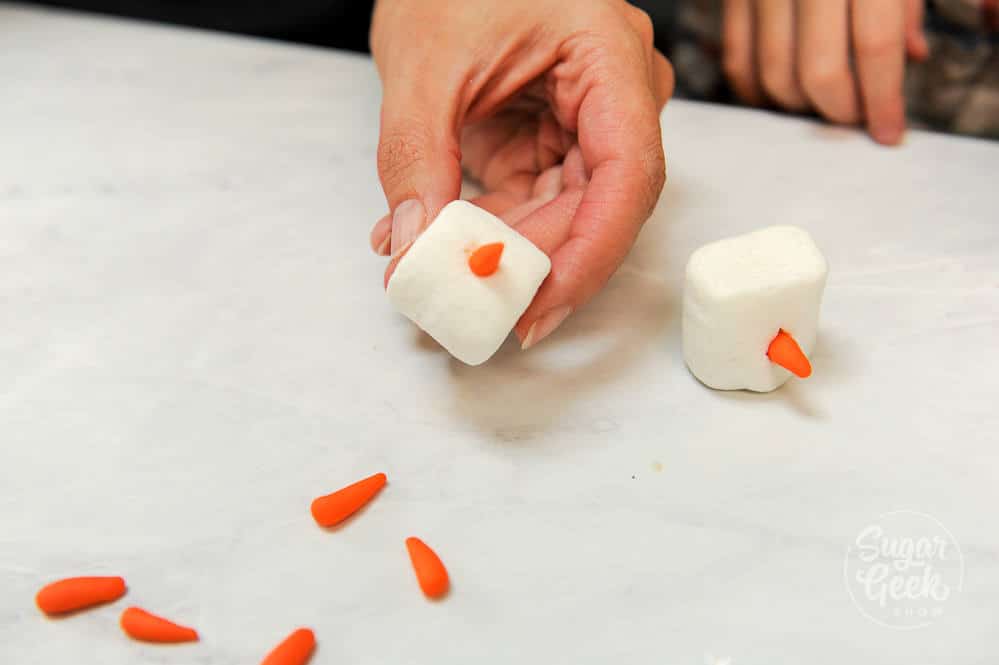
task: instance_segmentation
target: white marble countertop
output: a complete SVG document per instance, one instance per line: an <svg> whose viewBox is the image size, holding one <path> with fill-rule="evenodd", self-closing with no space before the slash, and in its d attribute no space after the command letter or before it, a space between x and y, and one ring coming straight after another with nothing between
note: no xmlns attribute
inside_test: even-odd
<svg viewBox="0 0 999 665"><path fill-rule="evenodd" d="M693 664L994 663L999 605L999 408L999 144L914 132L902 149L880 149L859 134L762 113L674 101L662 117L672 180L632 255L602 296L550 341L525 354L511 344L485 367L468 369L427 344L389 308L381 289L382 262L367 250L368 227L385 211L374 168L379 88L371 62L364 57L227 36L2 5L0 23L0 663L11 664L254 663L292 627L310 624L320 640L314 664L584 663ZM703 242L773 223L797 223L813 233L832 265L813 377L768 395L717 393L700 386L683 367L678 336L679 293L685 257ZM927 627L899 631L862 615L847 583L852 545L862 530L899 508L933 515L960 546L966 575ZM66 574L124 574L131 588L125 601L61 621L46 620L32 606L39 585ZM361 516L333 533L315 527L308 512L310 499L375 471L387 471L391 484ZM204 636L198 645L158 647L126 641L115 622L126 601L195 626ZM454 590L444 602L429 603L418 593L402 541L417 534L438 550L451 570ZM956 568L940 564L952 588Z"/></svg>

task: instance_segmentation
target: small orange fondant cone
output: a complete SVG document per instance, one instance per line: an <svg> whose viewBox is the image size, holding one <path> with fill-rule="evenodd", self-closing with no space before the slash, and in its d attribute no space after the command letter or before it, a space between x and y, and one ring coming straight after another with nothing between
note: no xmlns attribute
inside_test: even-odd
<svg viewBox="0 0 999 665"><path fill-rule="evenodd" d="M792 336L781 328L777 335L771 342L767 351L768 358L773 362L781 366L801 378L807 378L811 373L812 369L809 361Z"/></svg>
<svg viewBox="0 0 999 665"><path fill-rule="evenodd" d="M261 665L304 665L309 661L315 646L315 639L313 631L307 628L299 628L293 632L272 650L261 663Z"/></svg>
<svg viewBox="0 0 999 665"><path fill-rule="evenodd" d="M449 577L445 567L435 552L418 538L410 537L405 541L418 582L425 595L431 598L439 598L447 592L449 587Z"/></svg>
<svg viewBox="0 0 999 665"><path fill-rule="evenodd" d="M479 247L469 256L468 261L469 267L474 274L480 277L486 277L495 273L498 269L504 247L504 243L490 243Z"/></svg>
<svg viewBox="0 0 999 665"><path fill-rule="evenodd" d="M150 613L138 607L129 607L121 615L120 624L125 633L134 639L141 641L159 643L174 643L196 641L200 638L194 629L176 624L168 620Z"/></svg>
<svg viewBox="0 0 999 665"><path fill-rule="evenodd" d="M325 527L330 527L340 523L368 503L382 488L386 483L387 479L385 473L378 473L339 490L331 494L317 498L311 503L311 512L316 522Z"/></svg>
<svg viewBox="0 0 999 665"><path fill-rule="evenodd" d="M69 612L116 600L126 593L126 586L123 577L77 577L63 579L46 585L36 594L36 605L47 614L57 614Z"/></svg>

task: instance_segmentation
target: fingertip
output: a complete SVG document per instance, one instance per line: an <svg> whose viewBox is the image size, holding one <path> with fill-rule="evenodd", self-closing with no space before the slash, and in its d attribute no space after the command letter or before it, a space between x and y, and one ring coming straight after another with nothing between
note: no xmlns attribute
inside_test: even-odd
<svg viewBox="0 0 999 665"><path fill-rule="evenodd" d="M929 43L924 33L920 30L917 34L913 42L912 52L909 54L920 63L928 59L930 55Z"/></svg>
<svg viewBox="0 0 999 665"><path fill-rule="evenodd" d="M415 240L409 242L399 251L393 254L384 274L384 288L387 289L392 276L398 265L401 260L412 246L412 245Z"/></svg>
<svg viewBox="0 0 999 665"><path fill-rule="evenodd" d="M532 322L528 328L525 336L521 338L521 345L523 351L529 349L551 335L572 313L572 308L567 305L563 305L552 308Z"/></svg>
<svg viewBox="0 0 999 665"><path fill-rule="evenodd" d="M430 220L423 202L416 198L412 198L400 203L393 212L391 224L391 243L390 247L393 257L402 253L419 235Z"/></svg>
<svg viewBox="0 0 999 665"><path fill-rule="evenodd" d="M880 107L880 112L871 115L870 125L872 134L878 143L888 146L895 146L902 143L906 128L905 102L900 94Z"/></svg>
<svg viewBox="0 0 999 665"><path fill-rule="evenodd" d="M513 331L520 345L522 350L528 348L527 344L530 334L535 323L540 316L540 314L532 304L524 314L523 314L514 327Z"/></svg>
<svg viewBox="0 0 999 665"><path fill-rule="evenodd" d="M397 261L392 260L385 270L383 278L383 289L387 290L391 277L394 272L396 265Z"/></svg>
<svg viewBox="0 0 999 665"><path fill-rule="evenodd" d="M755 87L739 94L741 101L748 106L757 107L762 107L766 101L759 89Z"/></svg>
<svg viewBox="0 0 999 665"><path fill-rule="evenodd" d="M896 146L902 143L904 137L905 129L903 125L893 125L879 126L871 127L871 134L875 141L882 145L889 146Z"/></svg>
<svg viewBox="0 0 999 665"><path fill-rule="evenodd" d="M370 233L370 244L373 251L377 254L383 256L388 255L391 238L391 214L387 214L375 223Z"/></svg>
<svg viewBox="0 0 999 665"><path fill-rule="evenodd" d="M821 112L830 123L846 127L856 127L860 121L859 109L855 100L847 100L835 112Z"/></svg>

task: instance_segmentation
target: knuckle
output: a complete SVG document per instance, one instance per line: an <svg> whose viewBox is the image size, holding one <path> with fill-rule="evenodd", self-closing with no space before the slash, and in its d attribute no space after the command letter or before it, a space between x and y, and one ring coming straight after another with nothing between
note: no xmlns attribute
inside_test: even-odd
<svg viewBox="0 0 999 665"><path fill-rule="evenodd" d="M660 56L663 64L661 69L662 87L665 94L665 98L659 106L660 112L667 99L672 97L675 90L676 80L675 72L671 63L664 57Z"/></svg>
<svg viewBox="0 0 999 665"><path fill-rule="evenodd" d="M423 159L423 147L426 143L422 138L423 131L418 128L408 127L382 131L377 150L377 166L380 179L388 186L397 183L406 177Z"/></svg>
<svg viewBox="0 0 999 665"><path fill-rule="evenodd" d="M651 48L654 43L654 24L649 14L640 8L629 5L630 11L631 22L639 36L644 46Z"/></svg>
<svg viewBox="0 0 999 665"><path fill-rule="evenodd" d="M644 153L642 168L644 183L644 199L646 211L651 212L657 203L666 182L666 162L661 140L655 140L648 145Z"/></svg>
<svg viewBox="0 0 999 665"><path fill-rule="evenodd" d="M874 34L858 35L855 47L855 52L858 57L864 59L880 59L893 56L902 49L901 41L896 39L889 34L874 33Z"/></svg>
<svg viewBox="0 0 999 665"><path fill-rule="evenodd" d="M799 76L802 87L808 95L819 95L831 92L842 92L849 84L849 74L847 70L827 60L806 62L802 67Z"/></svg>

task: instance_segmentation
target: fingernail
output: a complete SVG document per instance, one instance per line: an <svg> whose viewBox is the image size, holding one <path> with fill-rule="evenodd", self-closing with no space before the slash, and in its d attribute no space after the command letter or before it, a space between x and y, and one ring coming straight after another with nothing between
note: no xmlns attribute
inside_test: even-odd
<svg viewBox="0 0 999 665"><path fill-rule="evenodd" d="M572 312L572 308L568 306L563 306L549 311L537 319L529 329L527 335L524 339L522 345L522 350L527 350L547 337L564 322Z"/></svg>
<svg viewBox="0 0 999 665"><path fill-rule="evenodd" d="M558 196L562 189L562 166L555 166L542 173L536 181L532 195L545 202L551 201Z"/></svg>
<svg viewBox="0 0 999 665"><path fill-rule="evenodd" d="M402 246L396 253L392 255L391 259L395 260L399 259L410 249L414 242L413 239Z"/></svg>
<svg viewBox="0 0 999 665"><path fill-rule="evenodd" d="M388 233L383 240L379 246L375 250L378 255L385 256L389 254L391 239L391 233Z"/></svg>
<svg viewBox="0 0 999 665"><path fill-rule="evenodd" d="M895 126L878 128L874 133L875 139L880 143L887 145L896 145L901 142L902 136L904 131L903 128Z"/></svg>
<svg viewBox="0 0 999 665"><path fill-rule="evenodd" d="M423 228L426 216L425 209L422 203L415 199L410 199L398 205L393 213L391 236L391 250L393 256L397 255L402 249L415 240Z"/></svg>
<svg viewBox="0 0 999 665"><path fill-rule="evenodd" d="M391 238L391 212L381 218L373 225L369 236L369 240L372 250L378 254L383 254L382 248L386 245L386 240Z"/></svg>

